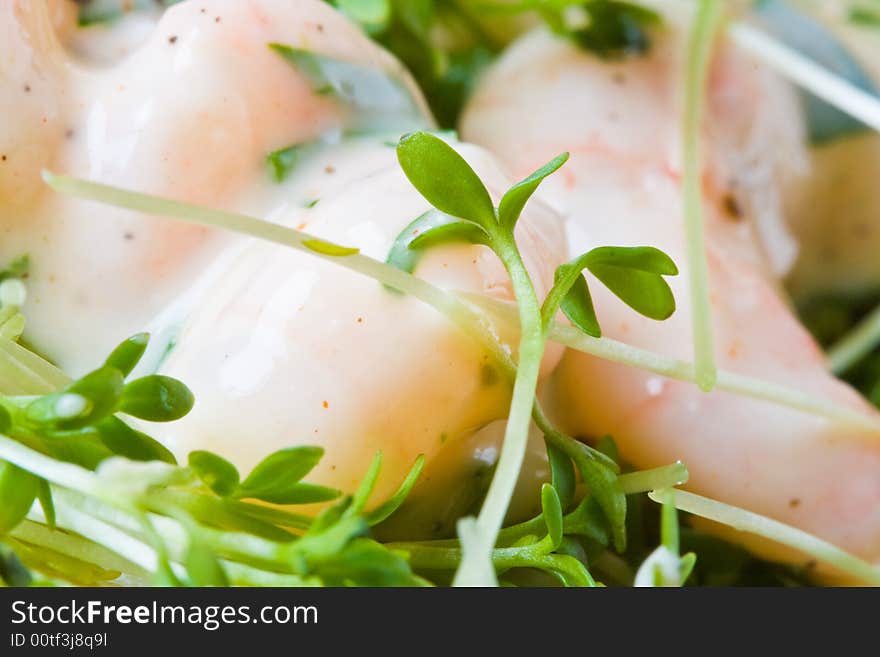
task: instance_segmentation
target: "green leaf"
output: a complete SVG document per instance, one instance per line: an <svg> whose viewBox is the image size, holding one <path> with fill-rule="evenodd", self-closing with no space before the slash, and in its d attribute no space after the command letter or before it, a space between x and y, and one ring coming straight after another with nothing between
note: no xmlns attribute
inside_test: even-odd
<svg viewBox="0 0 880 657"><path fill-rule="evenodd" d="M123 375L116 367L103 366L71 384L61 392L49 394L34 400L25 408L25 417L32 422L49 425L66 430L79 429L93 424L115 412L120 401L125 384Z"/></svg>
<svg viewBox="0 0 880 657"><path fill-rule="evenodd" d="M859 6L849 8L848 19L851 23L864 27L880 28L880 8L872 8Z"/></svg>
<svg viewBox="0 0 880 657"><path fill-rule="evenodd" d="M177 463L173 454L163 445L151 437L131 427L118 417L107 417L95 426L102 442L114 455L121 456L138 462L161 461L173 465Z"/></svg>
<svg viewBox="0 0 880 657"><path fill-rule="evenodd" d="M59 439L48 439L44 441L42 446L47 454L59 461L73 463L89 470L94 470L106 459L114 455L112 451L105 446L97 430L88 430L82 435L76 433L69 435L65 435Z"/></svg>
<svg viewBox="0 0 880 657"><path fill-rule="evenodd" d="M240 498L252 498L270 501L281 498L317 465L323 455L324 449L317 447L294 447L280 450L272 454L259 463L239 487L234 496Z"/></svg>
<svg viewBox="0 0 880 657"><path fill-rule="evenodd" d="M370 34L376 34L386 29L391 19L391 0L335 0L333 4L352 20L358 23Z"/></svg>
<svg viewBox="0 0 880 657"><path fill-rule="evenodd" d="M122 396L119 410L134 417L155 422L168 422L182 418L191 410L194 404L194 396L187 386L176 379L162 375L151 375L133 381L125 386Z"/></svg>
<svg viewBox="0 0 880 657"><path fill-rule="evenodd" d="M340 551L316 565L315 572L327 586L392 587L401 587L422 586L425 582L414 575L403 554L389 549L373 540L366 538L356 538Z"/></svg>
<svg viewBox="0 0 880 657"><path fill-rule="evenodd" d="M547 453L551 469L551 482L553 487L559 496L562 507L567 508L574 498L576 487L576 474L572 461L566 454L556 447L546 442Z"/></svg>
<svg viewBox="0 0 880 657"><path fill-rule="evenodd" d="M129 338L116 347L105 362L105 366L114 368L120 371L124 377L129 375L141 359L148 345L150 337L149 333L140 333Z"/></svg>
<svg viewBox="0 0 880 657"><path fill-rule="evenodd" d="M570 289L564 297L560 307L567 318L576 326L589 335L596 338L602 337L601 329L595 311L587 282L583 275L579 275Z"/></svg>
<svg viewBox="0 0 880 657"><path fill-rule="evenodd" d="M626 513L627 509L626 498L619 483L617 475L606 467L596 462L584 458L578 460L577 464L584 480L603 512L611 530L612 538L616 549L621 552L626 548Z"/></svg>
<svg viewBox="0 0 880 657"><path fill-rule="evenodd" d="M341 496L341 491L319 485L304 483L295 483L285 487L262 492L258 495L249 494L245 497L253 497L273 504L296 505L312 504L330 501L337 499Z"/></svg>
<svg viewBox="0 0 880 657"><path fill-rule="evenodd" d="M610 459L610 461L616 464L620 464L620 455L615 439L610 435L604 435L596 441L596 450Z"/></svg>
<svg viewBox="0 0 880 657"><path fill-rule="evenodd" d="M614 0L592 0L583 4L584 11L589 15L586 27L571 30L570 35L579 46L605 58L619 57L625 55L643 55L649 51L651 44L648 29L659 24L661 20L659 15L652 10L636 4Z"/></svg>
<svg viewBox="0 0 880 657"><path fill-rule="evenodd" d="M354 248L338 245L318 239L307 239L302 242L303 246L314 252L324 255L339 257L349 256L358 254L361 251L357 248Z"/></svg>
<svg viewBox="0 0 880 657"><path fill-rule="evenodd" d="M512 230L516 224L526 204L542 182L549 176L562 167L569 159L569 153L563 153L555 158L523 180L512 187L506 192L498 207L498 215L500 223Z"/></svg>
<svg viewBox="0 0 880 657"><path fill-rule="evenodd" d="M419 455L409 472L400 486L391 498L371 512L366 515L367 522L371 526L377 525L392 515L404 502L411 492L423 468L425 461L424 455Z"/></svg>
<svg viewBox="0 0 880 657"><path fill-rule="evenodd" d="M563 537L563 513L560 499L556 491L552 485L548 484L542 485L541 500L544 521L554 550L558 548L562 541Z"/></svg>
<svg viewBox="0 0 880 657"><path fill-rule="evenodd" d="M487 244L490 238L481 227L471 222L459 219L435 210L429 210L417 218L404 228L394 241L386 259L386 263L409 273L413 274L424 249L441 243L460 242L475 244Z"/></svg>
<svg viewBox="0 0 880 657"><path fill-rule="evenodd" d="M271 172L273 180L278 183L284 182L305 157L313 151L313 144L298 144L271 152L267 155L266 160Z"/></svg>
<svg viewBox="0 0 880 657"><path fill-rule="evenodd" d="M188 465L202 482L218 495L222 497L229 497L234 493L240 482L240 474L234 465L222 457L207 451L194 451L189 454Z"/></svg>
<svg viewBox="0 0 880 657"><path fill-rule="evenodd" d="M6 461L0 461L0 515L0 535L6 534L13 529L25 518L38 494L40 478Z"/></svg>
<svg viewBox="0 0 880 657"><path fill-rule="evenodd" d="M4 405L0 405L0 434L6 434L12 426L13 422L12 417L10 413Z"/></svg>
<svg viewBox="0 0 880 657"><path fill-rule="evenodd" d="M681 578L680 580L683 586L690 577L696 565L697 559L697 554L690 552L681 557L680 562L680 570Z"/></svg>
<svg viewBox="0 0 880 657"><path fill-rule="evenodd" d="M4 545L0 544L0 585L4 585L14 587L25 587L30 585L33 579L31 574L18 557L11 549Z"/></svg>
<svg viewBox="0 0 880 657"><path fill-rule="evenodd" d="M378 451L375 455L366 473L352 499L351 504L344 514L347 516L353 516L361 513L369 500L375 488L381 468L383 459L382 452Z"/></svg>
<svg viewBox="0 0 880 657"><path fill-rule="evenodd" d="M496 222L495 212L491 197L480 179L467 162L454 149L441 139L429 133L419 131L402 136L397 148L398 159L405 174L416 189L437 209L455 217L472 221L486 228Z"/></svg>
<svg viewBox="0 0 880 657"><path fill-rule="evenodd" d="M626 304L644 316L657 320L666 320L674 313L676 306L672 292L663 276L674 276L678 274L678 270L674 262L663 252L652 247L600 247L588 253L583 259L589 271Z"/></svg>
<svg viewBox="0 0 880 657"><path fill-rule="evenodd" d="M28 277L31 263L29 254L25 254L15 259L4 269L0 273L0 282L9 279L24 279Z"/></svg>
<svg viewBox="0 0 880 657"><path fill-rule="evenodd" d="M40 503L48 527L54 530L56 525L56 513L51 489L48 481L44 479L40 479L38 484L37 497Z"/></svg>
<svg viewBox="0 0 880 657"><path fill-rule="evenodd" d="M229 581L222 566L214 553L206 543L199 537L191 535L184 562L188 574L193 585L199 587L229 587Z"/></svg>

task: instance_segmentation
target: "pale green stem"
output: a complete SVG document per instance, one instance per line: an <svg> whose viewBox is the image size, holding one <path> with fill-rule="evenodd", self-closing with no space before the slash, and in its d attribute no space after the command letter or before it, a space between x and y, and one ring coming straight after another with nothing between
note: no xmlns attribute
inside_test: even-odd
<svg viewBox="0 0 880 657"><path fill-rule="evenodd" d="M832 372L839 375L845 372L873 351L880 343L880 307L878 307L843 338L828 351L829 366Z"/></svg>
<svg viewBox="0 0 880 657"><path fill-rule="evenodd" d="M690 278L690 292L692 311L695 373L697 385L704 391L711 391L716 384L717 374L715 361L708 265L705 244L702 181L703 162L701 140L708 74L712 58L712 52L723 14L723 7L720 0L701 0L687 54L687 62L683 119L683 191L686 256Z"/></svg>
<svg viewBox="0 0 880 657"><path fill-rule="evenodd" d="M497 336L481 315L471 310L463 300L420 279L390 266L362 255L341 257L323 255L300 245L304 241L315 237L288 228L250 217L162 199L89 182L45 173L48 183L59 192L151 214L159 214L194 223L222 228L284 245L292 245L313 255L333 262L406 292L445 314L464 330L475 337L506 368L514 367L510 356L498 342ZM691 364L608 339L595 339L574 328L556 322L551 328L549 339L574 349L608 360L652 372L669 378L696 383L695 366ZM866 415L781 385L721 371L718 375L718 387L732 393L770 402L835 421L880 431L880 421ZM516 321L517 310L511 305L484 297L462 295L468 302L499 316L510 324Z"/></svg>
<svg viewBox="0 0 880 657"><path fill-rule="evenodd" d="M621 488L626 495L647 492L660 488L669 488L687 483L689 476L688 468L680 462L648 470L624 474L619 477L619 481Z"/></svg>
<svg viewBox="0 0 880 657"><path fill-rule="evenodd" d="M648 496L654 501L662 504L671 494L673 504L681 511L714 521L741 531L757 535L794 549L831 566L867 584L880 585L880 568L861 559L832 544L804 531L760 515L688 492L679 490L666 489L652 492Z"/></svg>
<svg viewBox="0 0 880 657"><path fill-rule="evenodd" d="M123 557L116 552L105 547L101 544L86 539L79 535L57 529L53 530L43 524L30 520L25 520L12 530L11 536L26 543L49 549L75 558L85 562L100 565L102 569L120 572L143 581L149 581L149 574L147 570Z"/></svg>
<svg viewBox="0 0 880 657"><path fill-rule="evenodd" d="M472 586L486 584L487 578L480 565L489 566L489 555L495 545L516 486L526 451L539 373L546 340L542 329L540 304L529 276L514 241L501 238L498 245L499 256L507 268L518 303L521 334L519 349L520 361L517 370L509 416L495 473L479 514L472 549L484 552L471 556L468 543L462 540L466 548L462 565L456 574L453 584L457 586Z"/></svg>
<svg viewBox="0 0 880 657"><path fill-rule="evenodd" d="M880 99L869 93L856 87L844 78L826 69L806 56L792 49L758 29L744 23L737 22L730 25L727 31L732 40L741 48L769 66L785 77L832 105L876 130L880 131Z"/></svg>
<svg viewBox="0 0 880 657"><path fill-rule="evenodd" d="M722 370L718 370L717 390L786 407L841 424L853 426L876 432L880 431L880 419L783 385ZM668 357L608 338L594 338L573 327L557 323L551 327L549 339L577 351L595 356L602 359L657 374L666 378L692 383L696 382L694 364ZM515 321L516 311L511 304L471 294L461 294L463 299L507 325Z"/></svg>

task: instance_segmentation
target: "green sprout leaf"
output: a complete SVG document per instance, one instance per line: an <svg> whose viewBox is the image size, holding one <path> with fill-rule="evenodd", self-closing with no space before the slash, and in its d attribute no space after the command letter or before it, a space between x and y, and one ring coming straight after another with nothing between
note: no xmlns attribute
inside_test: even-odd
<svg viewBox="0 0 880 657"><path fill-rule="evenodd" d="M191 391L181 382L173 378L162 375L151 375L136 380L126 385L122 396L119 410L134 417L155 422L170 422L184 417L192 408L194 404L194 397Z"/></svg>
<svg viewBox="0 0 880 657"><path fill-rule="evenodd" d="M576 475L574 466L570 458L558 448L546 442L549 462L551 469L551 483L559 498L562 508L567 508L574 498L576 489Z"/></svg>
<svg viewBox="0 0 880 657"><path fill-rule="evenodd" d="M49 483L44 479L40 479L38 484L37 497L40 503L47 525L51 529L55 529L56 523L56 513L51 489Z"/></svg>
<svg viewBox="0 0 880 657"><path fill-rule="evenodd" d="M125 386L123 375L116 367L103 366L71 384L63 391L43 396L30 403L25 410L26 417L29 421L66 430L78 429L92 425L116 411Z"/></svg>
<svg viewBox="0 0 880 657"><path fill-rule="evenodd" d="M563 153L555 158L523 180L512 187L505 193L498 207L498 216L501 224L511 229L515 226L526 204L543 181L562 167L569 159L569 153Z"/></svg>
<svg viewBox="0 0 880 657"><path fill-rule="evenodd" d="M316 447L294 447L277 451L259 463L235 492L235 497L258 499L277 504L299 504L323 501L339 497L338 491L322 487L299 483L318 463L323 455L323 449Z"/></svg>
<svg viewBox="0 0 880 657"><path fill-rule="evenodd" d="M40 479L34 475L6 461L0 461L0 514L0 535L6 534L13 529L25 518L38 494Z"/></svg>
<svg viewBox="0 0 880 657"><path fill-rule="evenodd" d="M679 272L675 264L664 252L652 247L600 247L587 254L584 260L589 271L626 304L644 316L657 320L667 320L674 312L676 307L673 294L663 276L676 276Z"/></svg>
<svg viewBox="0 0 880 657"><path fill-rule="evenodd" d="M240 482L240 474L234 465L220 456L207 451L194 451L189 454L188 465L195 473L198 478L214 492L221 497L229 497L234 493Z"/></svg>
<svg viewBox="0 0 880 657"><path fill-rule="evenodd" d="M0 282L10 279L24 279L28 277L31 265L30 256L26 254L15 259L4 269L0 273Z"/></svg>
<svg viewBox="0 0 880 657"><path fill-rule="evenodd" d="M107 417L96 425L101 441L114 455L122 456L131 460L140 462L159 461L174 465L176 460L172 453L160 443L151 437L134 429L117 417Z"/></svg>
<svg viewBox="0 0 880 657"><path fill-rule="evenodd" d="M603 335L596 314L587 282L583 275L579 274L574 283L562 300L560 307L565 315L573 324L592 337L599 338Z"/></svg>
<svg viewBox="0 0 880 657"><path fill-rule="evenodd" d="M289 177L299 164L315 150L315 144L309 143L305 144L297 144L271 152L267 155L266 160L269 167L272 178L277 183L281 183L288 179Z"/></svg>
<svg viewBox="0 0 880 657"><path fill-rule="evenodd" d="M358 23L370 34L378 33L387 28L392 14L391 0L333 0L333 4L352 20Z"/></svg>
<svg viewBox="0 0 880 657"><path fill-rule="evenodd" d="M621 553L626 547L626 514L627 508L626 497L620 485L618 477L607 467L594 461L583 459L578 461L578 467L585 482L601 508L609 524L615 548Z"/></svg>
<svg viewBox="0 0 880 657"><path fill-rule="evenodd" d="M458 242L474 244L487 244L489 239L485 230L476 224L456 218L436 210L429 210L410 223L396 238L387 256L386 263L413 274L425 248L443 243Z"/></svg>
<svg viewBox="0 0 880 657"><path fill-rule="evenodd" d="M377 525L385 520L393 514L403 503L408 497L416 483L425 463L425 455L419 455L409 472L400 486L391 498L371 512L366 515L367 522L371 526Z"/></svg>
<svg viewBox="0 0 880 657"><path fill-rule="evenodd" d="M114 368L120 371L124 377L129 375L141 359L148 345L150 337L148 333L140 333L129 338L116 347L105 362L105 366Z"/></svg>
<svg viewBox="0 0 880 657"><path fill-rule="evenodd" d="M429 133L419 131L402 136L397 148L398 159L405 174L413 185L435 208L449 215L474 222L486 228L496 222L495 211L490 195L480 179L463 157L443 140Z"/></svg>
<svg viewBox="0 0 880 657"><path fill-rule="evenodd" d="M552 485L544 484L542 488L541 497L541 501L544 521L547 528L549 537L554 551L558 548L562 541L563 537L563 513L560 499L556 491Z"/></svg>
<svg viewBox="0 0 880 657"><path fill-rule="evenodd" d="M0 586L4 585L14 587L25 587L30 585L33 580L31 574L18 557L11 549L4 545L0 544Z"/></svg>
<svg viewBox="0 0 880 657"><path fill-rule="evenodd" d="M318 239L307 239L302 242L303 246L314 252L324 255L336 257L341 257L355 255L360 252L358 248L347 247L338 245Z"/></svg>
<svg viewBox="0 0 880 657"><path fill-rule="evenodd" d="M189 543L184 562L192 585L199 587L229 587L229 581L223 568L216 556L204 541L195 534L191 534Z"/></svg>
<svg viewBox="0 0 880 657"><path fill-rule="evenodd" d="M0 405L0 434L6 434L13 425L13 420L11 415L7 409L4 406Z"/></svg>
<svg viewBox="0 0 880 657"><path fill-rule="evenodd" d="M377 452L372 461L358 489L355 493L348 508L345 512L345 515L350 517L360 514L365 507L371 496L378 480L382 465L383 457L381 452Z"/></svg>
<svg viewBox="0 0 880 657"><path fill-rule="evenodd" d="M582 5L588 16L587 26L571 30L570 35L579 46L605 58L610 58L628 55L643 55L649 51L651 42L648 30L661 22L660 16L656 12L636 4L614 0L592 0Z"/></svg>

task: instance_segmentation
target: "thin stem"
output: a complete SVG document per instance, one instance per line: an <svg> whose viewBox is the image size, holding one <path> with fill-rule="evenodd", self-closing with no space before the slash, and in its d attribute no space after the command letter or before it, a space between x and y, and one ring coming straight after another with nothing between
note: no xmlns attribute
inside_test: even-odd
<svg viewBox="0 0 880 657"><path fill-rule="evenodd" d="M509 356L499 342L488 323L453 295L421 279L394 267L359 253L348 255L331 255L333 248L317 250L306 245L317 242L340 248L305 232L245 215L165 199L105 185L44 172L44 179L55 191L72 196L144 213L165 216L187 223L218 228L288 247L354 271L405 293L436 309L473 337L500 362L511 362Z"/></svg>
<svg viewBox="0 0 880 657"><path fill-rule="evenodd" d="M838 342L828 350L829 366L832 372L839 375L844 373L873 351L880 343L880 306L864 318L860 323Z"/></svg>
<svg viewBox="0 0 880 657"><path fill-rule="evenodd" d="M624 474L619 477L619 483L625 494L632 494L648 492L660 488L670 488L681 485L687 482L689 478L688 468L680 462L648 470Z"/></svg>
<svg viewBox="0 0 880 657"><path fill-rule="evenodd" d="M840 76L829 71L812 60L753 27L737 21L728 27L728 34L737 45L790 80L832 105L876 130L880 131L880 99L865 91L856 87Z"/></svg>
<svg viewBox="0 0 880 657"><path fill-rule="evenodd" d="M870 430L875 432L880 431L880 418L842 406L836 403L804 393L790 387L719 369L718 374L717 389L744 397L750 398L789 408L841 424ZM657 374L666 378L692 383L697 381L693 363L664 356L608 338L594 338L573 327L555 323L550 330L549 339L568 348L595 356L602 359ZM462 298L502 322L509 324L516 320L516 312L511 304L471 294L461 294Z"/></svg>
<svg viewBox="0 0 880 657"><path fill-rule="evenodd" d="M535 290L512 235L508 238L502 235L496 240L497 252L508 272L517 301L521 330L519 349L519 361L505 434L495 472L477 521L477 528L482 535L483 541L481 548L491 550L495 545L518 479L527 448L529 431L540 369L546 343L541 320L541 308ZM460 586L472 585L474 581L469 563L470 558L467 554L452 584Z"/></svg>
<svg viewBox="0 0 880 657"><path fill-rule="evenodd" d="M470 309L468 305L474 305L510 323L516 322L516 309L504 302L469 294L455 295L435 287L423 280L362 255L340 257L326 256L304 247L313 257L320 257L410 294L441 312L484 346L510 374L515 366L483 315ZM192 223L216 227L285 245L315 238L295 230L250 217L162 199L89 182L46 173L45 177L52 187L62 193L147 213L168 216ZM773 403L844 424L858 426L876 431L880 429L880 420L784 386L719 370L718 387L728 392ZM695 365L609 339L595 339L574 328L557 323L550 329L549 339L574 349L611 361L652 372L673 379L696 383ZM365 260L370 267L360 267Z"/></svg>
<svg viewBox="0 0 880 657"><path fill-rule="evenodd" d="M712 520L741 531L751 533L797 550L807 555L832 566L868 584L880 585L880 569L832 544L804 531L760 515L685 491L668 489L651 492L648 497L660 504L669 499L679 510Z"/></svg>
<svg viewBox="0 0 880 657"><path fill-rule="evenodd" d="M51 529L42 523L31 520L24 520L9 534L19 540L29 544L43 547L67 555L85 562L97 565L103 569L117 571L143 581L149 581L149 573L143 568L101 544L86 539L78 535L57 529Z"/></svg>
<svg viewBox="0 0 880 657"><path fill-rule="evenodd" d="M723 8L720 0L701 0L688 50L685 86L685 105L683 115L683 183L686 256L690 277L690 292L692 311L695 371L697 385L706 392L713 390L717 380L710 296L708 265L705 246L702 183L703 160L700 145L705 102L705 94L712 51L723 14Z"/></svg>

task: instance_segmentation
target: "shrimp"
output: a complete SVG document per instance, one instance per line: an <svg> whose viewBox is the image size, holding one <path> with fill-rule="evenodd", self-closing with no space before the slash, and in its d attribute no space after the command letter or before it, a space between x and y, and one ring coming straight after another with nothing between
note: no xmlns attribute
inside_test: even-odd
<svg viewBox="0 0 880 657"><path fill-rule="evenodd" d="M442 476L422 488L419 497L442 501L473 479L480 464L485 470L497 453L502 431L474 444L469 437L489 422L505 418L510 400L510 382L479 343L433 309L410 297L394 294L375 281L334 264L268 243L245 245L213 275L187 314L175 346L159 371L187 382L199 402L184 420L159 427L157 436L182 458L193 449L214 449L246 470L272 451L295 445L323 446L326 454L309 479L352 494L377 450L384 454L383 473L372 500L387 500L420 453L425 455L428 469L443 455ZM296 216L278 217L328 241L358 247L365 255L384 260L400 231L430 207L404 176L392 149L375 138L361 138L319 151L299 168L295 188L310 190L317 202L306 209L282 209ZM421 260L415 274L439 286L511 301L513 295L508 277L499 259L485 246L454 244L430 249ZM552 285L555 268L565 260L566 250L561 220L538 202L529 207L518 227L517 239L538 291L543 296ZM479 173L497 201L509 185L488 153L475 147L459 144L455 146ZM423 521L427 527L450 522L443 509ZM561 350L551 349L544 364L545 374L560 360ZM347 180L341 187L334 180L341 175Z"/></svg>
<svg viewBox="0 0 880 657"><path fill-rule="evenodd" d="M0 104L7 118L0 129L0 213L4 235L0 263L28 253L32 262L25 313L29 341L74 375L95 364L122 335L140 331L224 249L231 238L206 229L54 196L40 181L40 170L49 167L74 175L179 200L251 212L244 198L258 185L271 186L264 160L270 151L340 134L352 126L362 127L360 108L325 93L303 67L294 67L267 46L275 42L392 77L407 116L400 119L399 131L432 124L415 86L397 62L329 6L317 0L292 3L276 0L182 2L165 11L148 37L112 63L91 61L64 48L71 39L64 13L49 12L50 5L13 0L0 10Z"/></svg>
<svg viewBox="0 0 880 657"><path fill-rule="evenodd" d="M682 276L671 282L679 308L670 320L660 323L632 315L610 294L597 288L595 305L606 336L674 357L690 359L692 334L679 163L680 124L676 97L689 18L670 3L663 4L664 26L647 57L605 62L539 30L516 43L483 78L460 124L463 137L490 148L519 175L563 148L573 152L565 173L542 188L544 198L565 215L572 254L600 245L652 245L667 251L680 266ZM695 387L570 350L541 394L564 429L584 438L613 434L625 460L642 469L681 460L690 468L689 489L794 525L869 559L880 559L880 434L849 428L799 412L721 392L703 393ZM772 252L760 234L776 234L782 248L790 243L783 218L784 196L778 189L804 172L803 128L792 91L724 42L714 56L708 92L709 114L704 127L705 161L702 187L717 366L799 389L874 417L878 416L856 392L827 373L825 358L778 292L778 276L789 268L797 251ZM767 558L806 563L806 558L741 534L735 538Z"/></svg>

